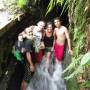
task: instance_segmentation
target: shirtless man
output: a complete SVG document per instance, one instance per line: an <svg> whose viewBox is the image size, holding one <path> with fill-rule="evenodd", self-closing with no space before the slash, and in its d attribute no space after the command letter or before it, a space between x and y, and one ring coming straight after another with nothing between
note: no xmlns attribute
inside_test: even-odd
<svg viewBox="0 0 90 90"><path fill-rule="evenodd" d="M59 18L58 17L54 19L54 23L56 27L54 31L54 35L55 37L53 46L56 59L56 60L61 61L63 60L64 53L65 41L66 40L67 40L68 46L68 52L71 56L72 54L71 46L69 34L67 28L66 27L61 25L61 22Z"/></svg>
<svg viewBox="0 0 90 90"><path fill-rule="evenodd" d="M64 53L65 46L65 42L67 39L68 47L68 53L72 55L72 53L70 41L69 35L68 31L66 27L61 25L61 22L59 18L55 18L54 21L54 23L56 27L54 30L54 40L53 47L55 58L55 65L53 74L53 78L52 76L54 82L55 82L57 87L61 89L66 90L66 86L63 78L63 71L62 64Z"/></svg>

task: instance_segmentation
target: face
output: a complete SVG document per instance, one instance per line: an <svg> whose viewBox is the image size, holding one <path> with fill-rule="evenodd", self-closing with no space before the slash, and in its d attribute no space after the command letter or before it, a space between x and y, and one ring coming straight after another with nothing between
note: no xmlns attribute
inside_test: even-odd
<svg viewBox="0 0 90 90"><path fill-rule="evenodd" d="M44 29L45 25L45 23L43 22L39 22L38 25L40 31Z"/></svg>
<svg viewBox="0 0 90 90"><path fill-rule="evenodd" d="M33 31L29 28L26 29L26 34L30 36L31 35L33 35Z"/></svg>
<svg viewBox="0 0 90 90"><path fill-rule="evenodd" d="M52 24L49 24L47 27L47 31L49 32L53 31L51 30L53 29Z"/></svg>
<svg viewBox="0 0 90 90"><path fill-rule="evenodd" d="M54 24L58 29L61 25L61 24L60 20L54 20Z"/></svg>

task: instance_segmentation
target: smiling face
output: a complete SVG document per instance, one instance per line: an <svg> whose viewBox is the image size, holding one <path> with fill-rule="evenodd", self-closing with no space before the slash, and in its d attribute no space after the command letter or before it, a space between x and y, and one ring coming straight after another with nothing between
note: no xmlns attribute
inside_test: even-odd
<svg viewBox="0 0 90 90"><path fill-rule="evenodd" d="M39 31L42 31L43 30L45 26L45 22L43 21L39 21L37 25L38 25Z"/></svg>
<svg viewBox="0 0 90 90"><path fill-rule="evenodd" d="M25 29L26 34L30 36L31 35L33 35L33 32L31 27Z"/></svg>
<svg viewBox="0 0 90 90"><path fill-rule="evenodd" d="M58 29L61 25L61 21L59 19L55 19L54 22L54 24Z"/></svg>
<svg viewBox="0 0 90 90"><path fill-rule="evenodd" d="M47 30L48 32L52 32L53 28L52 24L48 24L47 26Z"/></svg>

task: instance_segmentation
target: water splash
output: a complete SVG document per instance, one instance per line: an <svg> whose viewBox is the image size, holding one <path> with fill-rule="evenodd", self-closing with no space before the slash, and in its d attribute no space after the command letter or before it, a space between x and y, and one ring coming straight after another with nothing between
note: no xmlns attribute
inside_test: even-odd
<svg viewBox="0 0 90 90"><path fill-rule="evenodd" d="M33 76L27 88L27 90L66 90L66 85L65 85L62 73L63 68L62 70L62 63L60 62L55 62L55 58L54 58L53 54L52 54L50 62L47 68L45 62L45 57L43 57L43 59L41 63L39 64L41 65L37 65L37 68L34 75Z"/></svg>

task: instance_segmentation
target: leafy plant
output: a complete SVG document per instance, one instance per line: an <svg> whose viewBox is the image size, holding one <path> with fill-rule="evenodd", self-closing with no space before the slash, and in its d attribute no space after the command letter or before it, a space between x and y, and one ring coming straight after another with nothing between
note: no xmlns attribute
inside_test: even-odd
<svg viewBox="0 0 90 90"><path fill-rule="evenodd" d="M80 61L78 68L77 66L77 70L76 68L75 71L68 76L64 78L67 80L71 78L72 78L79 73L82 73L83 72L83 68L89 65L90 65L90 52L86 53L85 56L84 54L82 58L82 55L79 59L72 61L74 62L70 64L66 69L66 70L63 71L66 72L68 70L70 70L74 68L75 67L75 63L78 64L76 62L81 59L81 63Z"/></svg>
<svg viewBox="0 0 90 90"><path fill-rule="evenodd" d="M82 84L85 88L90 88L90 81L88 80L86 81Z"/></svg>
<svg viewBox="0 0 90 90"><path fill-rule="evenodd" d="M63 4L64 4L64 7L68 4L64 2L68 0L50 0L49 4L48 4L46 15L51 12L55 6L60 5L60 6L63 6ZM65 3L65 4L64 3ZM64 9L63 9L64 10Z"/></svg>
<svg viewBox="0 0 90 90"><path fill-rule="evenodd" d="M63 7L61 14L62 15L64 11L68 9L68 14L70 23L69 30L70 28L70 33L72 36L71 40L72 38L73 47L73 54L74 52L72 60L70 64L63 72L64 73L66 73L67 74L65 78L66 79L68 80L69 79L74 77L80 73L84 72L83 71L83 68L86 68L89 64L90 66L90 52L88 52L85 50L86 38L86 30L85 30L87 22L87 13L85 11L89 9L85 9L90 6L87 3L90 1L88 0L72 0L74 1L70 0L59 0L53 1L55 0L50 0L50 2L47 8L47 13L45 14L48 14L55 6L56 5L61 5L59 6ZM59 3L56 2L59 1ZM64 3L61 3L62 2Z"/></svg>
<svg viewBox="0 0 90 90"><path fill-rule="evenodd" d="M18 0L18 7L23 8L27 5L27 0Z"/></svg>

